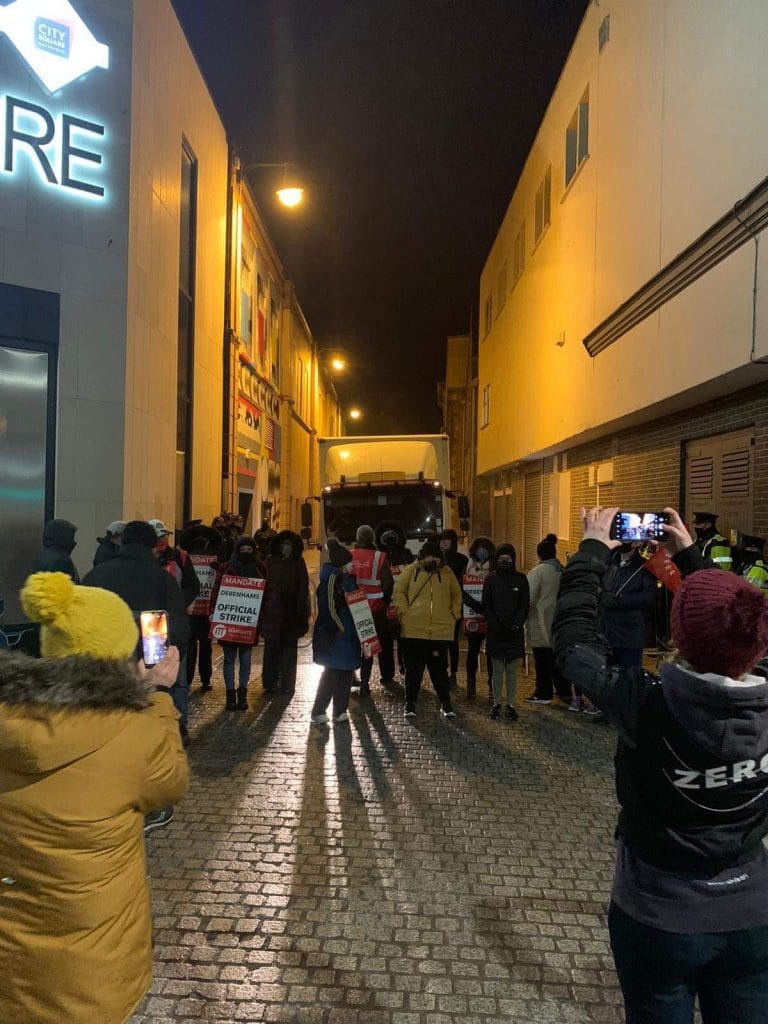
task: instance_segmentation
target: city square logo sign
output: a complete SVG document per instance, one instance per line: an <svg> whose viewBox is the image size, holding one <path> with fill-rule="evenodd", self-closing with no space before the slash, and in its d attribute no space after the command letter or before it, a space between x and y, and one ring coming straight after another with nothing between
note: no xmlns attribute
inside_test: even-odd
<svg viewBox="0 0 768 1024"><path fill-rule="evenodd" d="M13 179L30 167L43 185L58 188L65 194L104 200L102 147L106 136L106 126L72 112L52 112L48 107L21 97L8 94L0 97L0 152L4 158L0 170L0 185L5 174ZM14 0L0 8L0 34L5 34L46 92L53 94L98 68L108 69L110 65L110 48L96 39L69 0Z"/></svg>
<svg viewBox="0 0 768 1024"><path fill-rule="evenodd" d="M44 88L53 94L96 68L109 69L109 47L97 41L69 0L14 0L10 4L0 7L0 31L6 35Z"/></svg>

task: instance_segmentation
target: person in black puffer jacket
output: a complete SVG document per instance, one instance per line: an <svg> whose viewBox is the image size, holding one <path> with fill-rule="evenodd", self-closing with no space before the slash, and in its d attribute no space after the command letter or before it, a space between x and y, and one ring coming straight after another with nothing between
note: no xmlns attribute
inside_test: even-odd
<svg viewBox="0 0 768 1024"><path fill-rule="evenodd" d="M34 561L32 568L32 573L43 572L62 572L70 576L75 584L80 584L79 573L75 567L71 556L76 544L75 536L79 528L67 520L55 519L45 525L43 533L43 548Z"/></svg>
<svg viewBox="0 0 768 1024"><path fill-rule="evenodd" d="M490 713L492 719L500 718L503 687L506 678L507 705L505 715L508 720L517 720L518 715L514 705L517 674L517 661L525 656L525 643L524 628L530 605L529 585L526 576L516 570L516 552L512 544L501 544L496 551L495 569L486 579L483 587L482 612L486 620L487 632L486 637L487 649L493 664L492 682L493 690L493 703Z"/></svg>
<svg viewBox="0 0 768 1024"><path fill-rule="evenodd" d="M458 535L454 529L445 529L439 536L439 544L442 551L445 563L454 574L461 590L463 587L463 577L467 570L469 559L463 554L458 551ZM454 638L449 647L450 668L449 673L449 686L453 689L456 685L459 662L459 641L462 621L460 617L455 626Z"/></svg>
<svg viewBox="0 0 768 1024"><path fill-rule="evenodd" d="M265 641L262 679L264 690L270 693L280 691L289 695L295 691L297 666L298 642L309 630L310 608L309 577L303 555L304 543L295 532L286 530L272 535L266 565L267 584L260 621L260 632Z"/></svg>
<svg viewBox="0 0 768 1024"><path fill-rule="evenodd" d="M684 578L672 604L671 634L679 655L675 663L663 664L659 676L617 662L599 626L599 596L616 508L584 512L584 539L562 575L553 628L555 653L560 670L587 694L617 730L616 789L621 809L616 832L616 863L609 923L612 950L624 997L627 1021L648 1024L693 1021L697 994L705 1024L764 1024L768 1017L768 856L762 840L768 832L768 682L757 666L768 647L768 603L759 591L733 574L709 568L675 510L668 509L667 546Z"/></svg>

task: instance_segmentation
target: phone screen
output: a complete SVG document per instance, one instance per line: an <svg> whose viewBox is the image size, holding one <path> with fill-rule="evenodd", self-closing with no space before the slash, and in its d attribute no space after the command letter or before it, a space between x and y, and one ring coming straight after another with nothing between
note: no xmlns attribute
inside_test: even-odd
<svg viewBox="0 0 768 1024"><path fill-rule="evenodd" d="M618 512L611 533L613 538L625 542L639 542L664 540L666 535L664 528L668 521L666 513L656 513L652 512L644 513Z"/></svg>
<svg viewBox="0 0 768 1024"><path fill-rule="evenodd" d="M168 651L168 619L167 612L162 610L140 612L140 625L143 660L147 667L151 667L162 661Z"/></svg>

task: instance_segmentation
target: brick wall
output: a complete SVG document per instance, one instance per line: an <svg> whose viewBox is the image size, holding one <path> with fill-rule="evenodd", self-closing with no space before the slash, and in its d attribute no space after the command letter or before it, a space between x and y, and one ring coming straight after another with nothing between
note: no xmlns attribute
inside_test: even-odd
<svg viewBox="0 0 768 1024"><path fill-rule="evenodd" d="M580 508L596 503L596 487L588 485L589 467L612 460L614 467L614 483L600 490L600 503L640 510L659 509L669 504L680 507L684 504L684 457L686 441L752 427L755 436L754 533L768 537L768 386L760 385L651 423L607 436L568 451L567 468L571 475L570 537L559 545L560 558L565 558L577 548L581 535ZM509 540L516 546L521 567L528 571L536 562L535 542L549 532L548 513L553 460L546 459L497 474L493 482L494 491L500 491L503 482L505 495L493 499L492 535L496 541Z"/></svg>

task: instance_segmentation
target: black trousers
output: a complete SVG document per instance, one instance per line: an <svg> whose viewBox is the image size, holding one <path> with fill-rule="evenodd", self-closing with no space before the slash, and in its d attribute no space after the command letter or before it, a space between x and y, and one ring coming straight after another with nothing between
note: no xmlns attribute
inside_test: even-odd
<svg viewBox="0 0 768 1024"><path fill-rule="evenodd" d="M454 676L458 673L460 650L460 639L462 624L461 618L455 623L454 638L449 644L450 675Z"/></svg>
<svg viewBox="0 0 768 1024"><path fill-rule="evenodd" d="M207 616L189 616L190 628L190 639L187 651L187 683L191 688L199 659L199 670L201 683L206 686L210 684L212 676L212 642L209 637L210 629L210 621Z"/></svg>
<svg viewBox="0 0 768 1024"><path fill-rule="evenodd" d="M536 680L535 693L539 698L551 700L555 691L563 700L570 700L571 695L570 684L556 667L554 652L551 647L533 647Z"/></svg>
<svg viewBox="0 0 768 1024"><path fill-rule="evenodd" d="M282 692L291 693L295 691L297 668L298 641L287 643L265 642L262 672L262 684L265 691L274 691L279 688Z"/></svg>
<svg viewBox="0 0 768 1024"><path fill-rule="evenodd" d="M482 647L485 638L483 634L472 634L467 636L468 649L466 663L466 671L468 684L475 682L478 670L480 654ZM493 671L492 660L486 652L486 664L489 686L492 679Z"/></svg>
<svg viewBox="0 0 768 1024"><path fill-rule="evenodd" d="M698 993L703 1024L764 1024L768 1019L768 926L729 932L697 934L680 934L663 931L637 922L613 902L608 913L611 945L624 998L627 1024L693 1024L695 998Z"/></svg>
<svg viewBox="0 0 768 1024"><path fill-rule="evenodd" d="M379 669L382 682L393 681L395 672L394 661L394 640L390 637L379 637L382 648L381 652L378 656ZM369 686L374 660L373 658L361 658L361 687Z"/></svg>
<svg viewBox="0 0 768 1024"><path fill-rule="evenodd" d="M420 691L425 667L428 672L434 689L441 704L450 703L450 695L448 675L448 650L450 641L436 641L424 639L407 638L400 640L405 659L406 668L405 687L407 704L415 704Z"/></svg>
<svg viewBox="0 0 768 1024"><path fill-rule="evenodd" d="M311 714L314 717L325 713L332 701L333 705L333 716L337 717L347 710L354 674L353 670L325 668L320 678L317 693Z"/></svg>

